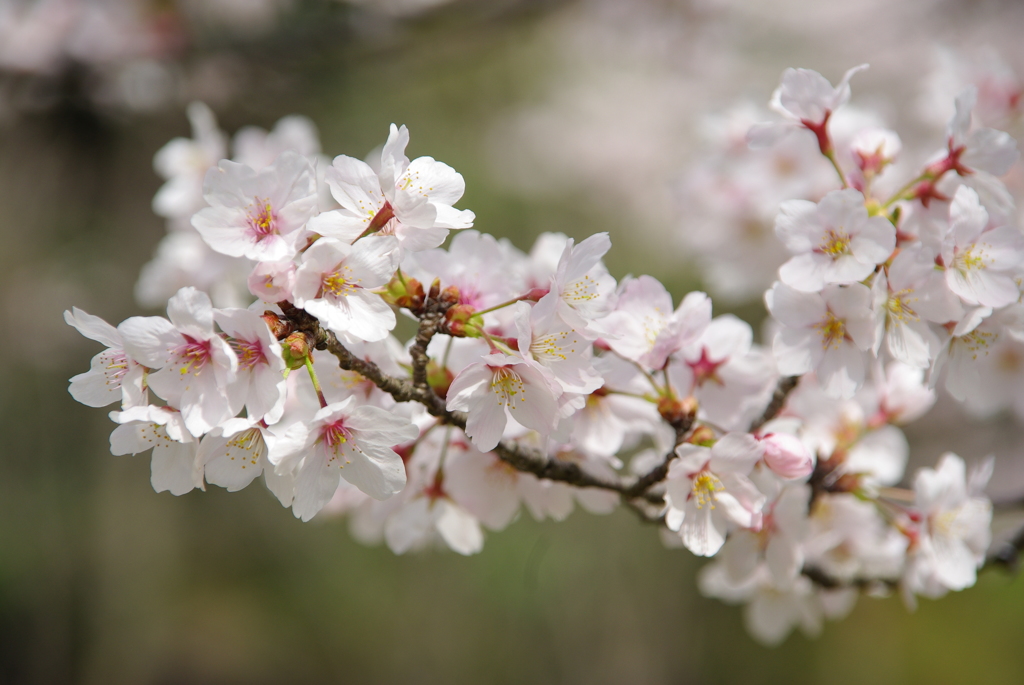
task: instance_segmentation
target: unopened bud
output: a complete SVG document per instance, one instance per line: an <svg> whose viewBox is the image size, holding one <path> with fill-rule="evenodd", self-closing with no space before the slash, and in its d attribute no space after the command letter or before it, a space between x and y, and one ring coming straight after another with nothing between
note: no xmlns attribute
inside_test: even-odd
<svg viewBox="0 0 1024 685"><path fill-rule="evenodd" d="M713 445L717 439L713 430L707 426L698 426L687 439L686 442L696 445L709 447Z"/></svg>
<svg viewBox="0 0 1024 685"><path fill-rule="evenodd" d="M413 278L400 278L396 275L388 283L382 296L385 301L398 307L405 308L415 312L423 307L424 295L423 286L419 281Z"/></svg>
<svg viewBox="0 0 1024 685"><path fill-rule="evenodd" d="M658 412L665 421L674 426L681 424L688 424L692 422L697 413L698 405L696 399L691 396L680 400L672 396L662 396L658 401Z"/></svg>
<svg viewBox="0 0 1024 685"><path fill-rule="evenodd" d="M779 476L789 479L801 478L810 474L814 468L814 459L810 451L797 436L783 433L770 433L762 438L760 442L764 448L764 460L767 466Z"/></svg>
<svg viewBox="0 0 1024 685"><path fill-rule="evenodd" d="M307 335L301 331L297 331L287 336L282 342L282 356L288 368L293 370L301 368L305 365L306 361L310 354L311 344Z"/></svg>
<svg viewBox="0 0 1024 685"><path fill-rule="evenodd" d="M459 289L454 284L446 287L440 292L439 299L441 303L449 306L453 306L459 303L461 296Z"/></svg>
<svg viewBox="0 0 1024 685"><path fill-rule="evenodd" d="M428 384L440 398L446 399L447 392L454 378L453 374L449 369L438 364L435 360L431 359L428 363L427 368L427 380Z"/></svg>
<svg viewBox="0 0 1024 685"><path fill-rule="evenodd" d="M439 278L435 278L431 285L427 296L430 300L435 301L439 298L441 287L441 283Z"/></svg>
<svg viewBox="0 0 1024 685"><path fill-rule="evenodd" d="M455 337L481 337L484 323L482 317L476 314L476 310L470 305L461 304L450 307L445 314L445 324L448 333Z"/></svg>
<svg viewBox="0 0 1024 685"><path fill-rule="evenodd" d="M268 310L264 312L261 318L265 321L274 337L279 340L283 339L293 332L294 328L291 322L282 318L274 312Z"/></svg>

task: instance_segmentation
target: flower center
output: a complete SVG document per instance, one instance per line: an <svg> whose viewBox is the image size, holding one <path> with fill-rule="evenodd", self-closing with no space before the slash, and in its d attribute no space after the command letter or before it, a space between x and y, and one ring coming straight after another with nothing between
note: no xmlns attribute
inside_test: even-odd
<svg viewBox="0 0 1024 685"><path fill-rule="evenodd" d="M847 234L844 229L840 227L839 229L831 229L827 231L819 248L820 251L834 258L849 253L850 238Z"/></svg>
<svg viewBox="0 0 1024 685"><path fill-rule="evenodd" d="M185 334L186 343L176 350L180 367L180 372L183 376L188 373L192 373L198 377L204 367L211 359L211 345L210 341L198 341Z"/></svg>
<svg viewBox="0 0 1024 685"><path fill-rule="evenodd" d="M276 224L276 216L273 211L273 208L269 200L262 200L256 197L256 203L259 207L254 214L251 208L248 217L248 223L251 233L255 238L257 243L273 235L279 234Z"/></svg>
<svg viewBox="0 0 1024 685"><path fill-rule="evenodd" d="M908 297L913 292L910 290L902 290L898 292L892 293L886 303L886 307L889 313L895 318L901 322L905 322L908 320L917 321L919 318L915 311L908 304L917 300L917 298Z"/></svg>
<svg viewBox="0 0 1024 685"><path fill-rule="evenodd" d="M552 333L544 336L534 338L530 346L530 352L537 361L543 363L549 363L567 360L567 355L563 353L565 346L578 344L575 337L567 341L576 331L571 330ZM570 347L569 352L574 353L575 349Z"/></svg>
<svg viewBox="0 0 1024 685"><path fill-rule="evenodd" d="M719 478L711 472L706 470L701 472L693 479L691 495L696 501L696 505L698 509L702 509L705 504L710 504L711 509L715 509L715 492L724 492L725 488Z"/></svg>
<svg viewBox="0 0 1024 685"><path fill-rule="evenodd" d="M237 355L240 368L247 369L251 369L258 364L268 364L261 342L259 340L249 341L238 339L232 339L228 342Z"/></svg>
<svg viewBox="0 0 1024 685"><path fill-rule="evenodd" d="M962 253L958 254L954 259L953 267L962 272L967 272L973 270L983 270L987 268L988 262L985 258L985 254L983 250L977 248L978 246L974 245Z"/></svg>
<svg viewBox="0 0 1024 685"><path fill-rule="evenodd" d="M823 349L836 349L845 340L846 336L845 320L839 319L829 310L825 319L814 325L820 332Z"/></svg>
<svg viewBox="0 0 1024 685"><path fill-rule="evenodd" d="M707 348L703 346L700 359L694 362L686 362L690 367L693 374L693 383L695 387L699 387L709 380L719 385L723 385L722 381L717 375L717 369L727 360L714 361L709 358Z"/></svg>
<svg viewBox="0 0 1024 685"><path fill-rule="evenodd" d="M246 469L248 465L256 466L263 451L264 443L263 437L259 429L254 427L237 434L227 442L228 454L231 452L231 448L235 448L243 452L248 453L246 456L241 457L241 468ZM229 460L236 461L236 456L231 456Z"/></svg>
<svg viewBox="0 0 1024 685"><path fill-rule="evenodd" d="M360 280L351 281L348 275L351 271L350 267L338 264L332 272L324 274L321 278L321 296L329 294L335 297L345 297L355 292L359 286L357 284Z"/></svg>
<svg viewBox="0 0 1024 685"><path fill-rule="evenodd" d="M343 419L339 420L325 426L321 430L321 440L325 442L331 449L348 442L351 437L351 432L345 427Z"/></svg>
<svg viewBox="0 0 1024 685"><path fill-rule="evenodd" d="M514 410L517 399L521 404L525 399L525 386L520 376L508 367L501 367L494 370L491 386L492 391L498 396L499 405Z"/></svg>
<svg viewBox="0 0 1024 685"><path fill-rule="evenodd" d="M588 274L583 277L566 286L562 292L562 299L568 303L589 301L595 299L599 296L598 289L598 285Z"/></svg>

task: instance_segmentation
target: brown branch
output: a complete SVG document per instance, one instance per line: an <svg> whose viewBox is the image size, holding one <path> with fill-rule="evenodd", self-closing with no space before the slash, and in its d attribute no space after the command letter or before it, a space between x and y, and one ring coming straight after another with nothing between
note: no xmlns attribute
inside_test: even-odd
<svg viewBox="0 0 1024 685"><path fill-rule="evenodd" d="M422 386L412 381L395 378L383 372L375 363L355 356L329 331L322 328L316 318L288 303L282 303L282 310L298 330L304 332L316 341L316 349L325 349L336 357L342 369L358 373L392 396L398 402L417 402L423 405L429 413L449 425L465 430L467 418L465 413L447 410L444 401L427 384L424 370ZM539 478L562 482L578 487L589 487L611 490L631 499L642 496L653 504L661 504L661 496L630 495L630 485L618 479L610 480L597 477L581 469L578 464L549 457L545 453L521 445L513 441L502 440L494 450L501 459L518 470L530 473ZM424 317L413 348L417 350L414 356L414 368L426 369L426 348L431 338L443 327L443 311L432 317Z"/></svg>
<svg viewBox="0 0 1024 685"><path fill-rule="evenodd" d="M797 385L799 378L794 376L781 378L776 388L770 401L763 414L753 422L749 429L749 433L754 433L765 424L776 417L782 410L789 395Z"/></svg>

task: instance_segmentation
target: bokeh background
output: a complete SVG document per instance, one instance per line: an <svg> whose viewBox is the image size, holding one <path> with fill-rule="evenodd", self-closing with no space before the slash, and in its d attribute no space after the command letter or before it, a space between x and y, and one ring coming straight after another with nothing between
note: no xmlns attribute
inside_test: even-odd
<svg viewBox="0 0 1024 685"><path fill-rule="evenodd" d="M255 683L1024 683L1024 582L1000 571L983 573L977 587L907 612L897 598L862 598L851 616L812 640L798 634L776 649L763 648L746 636L739 610L699 596L694 585L700 562L685 551L664 549L655 531L622 511L602 518L578 511L563 523L533 521L525 514L471 559L440 550L402 557L352 541L344 520L321 517L302 525L258 484L234 495L215 487L178 498L151 491L148 457L112 457L106 413L76 404L66 392L67 378L85 370L99 347L64 324L60 312L75 305L115 323L142 311L132 297L134 282L165 230L149 203L162 181L152 170L152 157L171 137L190 134L183 109L191 99L206 100L227 132L300 112L317 123L325 153L362 156L384 140L390 122L405 123L413 133L409 156L433 155L464 173L468 189L460 206L475 210L478 227L528 249L539 232L559 230L579 239L598 231L611 231L614 247L607 260L613 275L649 273L665 281L676 297L701 284L696 262L678 237L688 229L688 208L678 193L680 179L701 160L701 127L743 97L763 105L787 65L814 68L835 82L853 64L872 63L854 82L854 100L875 106L908 142L924 136L919 96L943 46L969 55L988 46L1024 75L1024 8L1012 0L827 3L804 0L434 0L142 2L0 1L0 322L0 641L0 683L206 684ZM1006 496L1024 492L1020 421L1006 415L979 422L941 403L932 422L909 428L913 464L930 464L947 448L969 457L997 455L995 491ZM95 8L101 30L75 30L74 5ZM718 302L759 325L761 305Z"/></svg>

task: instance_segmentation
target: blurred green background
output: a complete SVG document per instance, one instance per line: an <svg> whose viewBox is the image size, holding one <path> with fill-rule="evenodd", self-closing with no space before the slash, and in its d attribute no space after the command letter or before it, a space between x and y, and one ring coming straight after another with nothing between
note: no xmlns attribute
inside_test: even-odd
<svg viewBox="0 0 1024 685"><path fill-rule="evenodd" d="M0 381L0 683L181 684L280 683L1024 683L1024 583L1001 572L985 572L976 588L907 612L897 598L862 598L849 619L828 625L818 640L795 635L777 649L762 648L744 633L740 610L698 596L694 579L701 562L685 551L664 549L654 531L623 511L603 518L576 511L565 523L534 522L525 514L505 532L489 535L483 553L470 559L439 551L401 557L353 542L343 520L319 517L307 525L296 521L259 483L235 495L214 487L177 498L151 491L148 457L111 457L106 446L113 425L102 411L76 404L66 391L68 377L83 371L99 348L64 325L60 312L75 305L115 323L138 312L131 287L165 229L149 204L161 181L151 170L152 155L172 136L189 134L182 106L138 115L97 111L70 93L52 108L18 117L0 129L0 293L4 327ZM222 46L249 66L231 98L214 106L226 132L251 123L269 128L283 114L304 113L318 124L325 153L361 156L384 140L389 122L406 123L412 134L410 157L428 154L455 166L468 180L462 206L477 212L477 227L527 248L541 231L562 231L578 238L609 229L615 244L607 262L615 276L648 272L664 280L677 296L698 285L682 255L665 239L677 224L640 228L675 212L652 182L650 215L639 215L612 193L572 181L530 194L508 183L496 153L510 113L543 106L568 83L618 63L656 80L668 72L685 81L679 112L659 112L679 134L665 142L664 168L684 169L697 119L744 93L766 102L784 66L816 67L834 80L849 65L872 60L882 65L857 81L869 98L887 98L897 124L905 114L898 87L917 84L932 40L969 43L986 35L1012 52L1023 25L1013 3L922 2L829 10L806 3L639 2L457 2L411 18L355 21L344 8L302 2L270 36ZM952 438L965 452L1019 445L1018 428L1008 419L996 424L967 424ZM928 431L910 431L916 460L931 463L944 448ZM655 91L626 105L642 112L668 102ZM624 175L634 160L598 172ZM595 150L610 141L594 134Z"/></svg>

